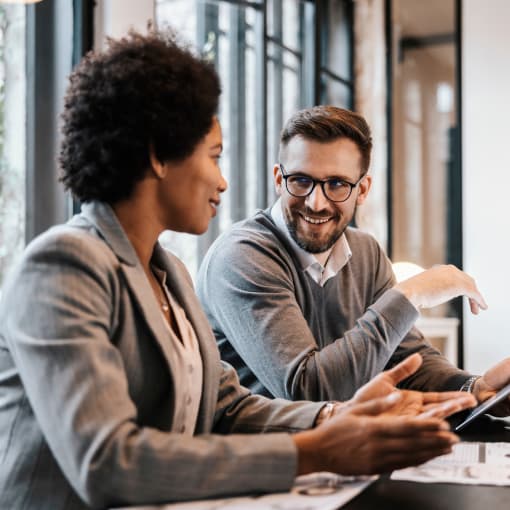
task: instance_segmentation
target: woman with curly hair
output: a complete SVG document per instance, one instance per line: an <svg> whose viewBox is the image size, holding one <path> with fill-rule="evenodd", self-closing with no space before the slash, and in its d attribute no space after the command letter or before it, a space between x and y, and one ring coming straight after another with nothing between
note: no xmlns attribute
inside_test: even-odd
<svg viewBox="0 0 510 510"><path fill-rule="evenodd" d="M168 502L237 494L287 490L297 474L323 469L348 474L377 472L418 463L448 451L456 440L441 418L472 403L470 396L424 394L395 391L395 384L419 366L419 355L379 376L346 405L268 400L241 387L233 369L220 361L215 341L183 264L160 247L157 237L166 229L197 234L205 232L227 186L218 166L223 143L216 114L221 85L213 68L176 42L175 38L155 33L145 36L134 33L118 41L112 41L103 53L90 53L72 74L63 112L63 140L60 158L63 184L82 202L82 211L66 224L52 228L30 243L4 289L0 312L0 508L75 509Z"/></svg>

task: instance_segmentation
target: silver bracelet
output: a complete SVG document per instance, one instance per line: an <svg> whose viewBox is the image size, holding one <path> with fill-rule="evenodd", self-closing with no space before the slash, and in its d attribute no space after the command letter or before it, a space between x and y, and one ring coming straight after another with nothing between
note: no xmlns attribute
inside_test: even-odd
<svg viewBox="0 0 510 510"><path fill-rule="evenodd" d="M332 417L334 413L335 407L335 402L329 401L323 406L324 414L324 420L326 420Z"/></svg>
<svg viewBox="0 0 510 510"><path fill-rule="evenodd" d="M325 403L325 404L320 410L316 418L315 422L315 426L317 426L325 421L329 419L333 416L335 409L335 402L331 401L330 401Z"/></svg>
<svg viewBox="0 0 510 510"><path fill-rule="evenodd" d="M482 376L470 376L463 384L460 389L460 391L464 391L467 392L472 393L475 382Z"/></svg>

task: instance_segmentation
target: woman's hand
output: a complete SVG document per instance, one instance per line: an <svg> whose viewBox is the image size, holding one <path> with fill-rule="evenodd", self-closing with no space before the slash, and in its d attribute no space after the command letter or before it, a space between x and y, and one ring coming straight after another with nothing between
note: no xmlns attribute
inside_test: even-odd
<svg viewBox="0 0 510 510"><path fill-rule="evenodd" d="M405 415L395 416L392 410L401 398L399 393L393 392L390 395L361 403L343 407L340 413L313 429L293 435L298 452L298 475L316 471L329 471L347 475L375 474L420 464L437 456L450 453L452 447L458 440L457 436L450 432L448 424L440 419L430 417Z"/></svg>

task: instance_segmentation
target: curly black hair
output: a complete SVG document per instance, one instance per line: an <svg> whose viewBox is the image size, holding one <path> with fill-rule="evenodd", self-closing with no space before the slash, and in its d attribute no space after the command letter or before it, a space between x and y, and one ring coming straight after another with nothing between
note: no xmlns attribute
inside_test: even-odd
<svg viewBox="0 0 510 510"><path fill-rule="evenodd" d="M61 180L77 199L83 202L94 200L115 203L130 196L137 182L142 179L150 164L150 147L159 161L181 161L191 154L196 146L210 130L218 105L221 89L218 75L211 64L193 54L192 50L179 42L174 32L153 32L147 35L132 32L121 40L109 40L106 51L88 53L72 73L64 104L62 132L63 137L60 154Z"/></svg>

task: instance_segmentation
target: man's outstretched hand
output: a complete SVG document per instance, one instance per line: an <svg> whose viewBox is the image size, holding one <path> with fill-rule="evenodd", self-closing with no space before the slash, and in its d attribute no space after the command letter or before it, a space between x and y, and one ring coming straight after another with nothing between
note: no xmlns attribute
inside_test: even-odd
<svg viewBox="0 0 510 510"><path fill-rule="evenodd" d="M421 355L417 353L410 356L392 368L379 374L357 391L353 398L348 404L363 403L375 398L385 397L393 392L397 393L395 404L384 412L397 416L418 416L443 418L462 410L476 405L476 400L471 394L464 392L423 392L397 389L397 384L416 372L421 365L422 361Z"/></svg>

